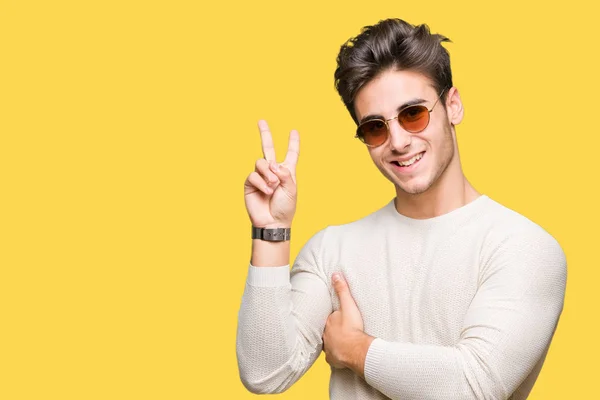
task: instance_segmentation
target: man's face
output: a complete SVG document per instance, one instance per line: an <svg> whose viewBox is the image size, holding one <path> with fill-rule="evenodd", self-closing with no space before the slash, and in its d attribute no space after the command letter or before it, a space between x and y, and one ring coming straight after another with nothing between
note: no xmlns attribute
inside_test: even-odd
<svg viewBox="0 0 600 400"><path fill-rule="evenodd" d="M385 143L378 147L368 147L370 155L378 169L400 190L408 194L419 194L428 190L442 175L454 157L455 151L452 127L443 103L439 100L430 114L430 121L426 129L418 133L410 133L403 129L397 119L389 121L390 134ZM367 116L377 115L387 119L396 117L401 106L416 99L424 99L422 103L430 110L438 98L438 94L425 76L415 72L388 70L379 75L359 90L355 99L355 110L359 123Z"/></svg>

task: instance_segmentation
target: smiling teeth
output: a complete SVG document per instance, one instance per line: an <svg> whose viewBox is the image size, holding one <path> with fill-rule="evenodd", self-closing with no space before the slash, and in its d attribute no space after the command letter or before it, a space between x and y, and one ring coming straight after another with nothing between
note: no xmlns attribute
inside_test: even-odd
<svg viewBox="0 0 600 400"><path fill-rule="evenodd" d="M400 166L409 166L413 164L415 162L421 159L424 153L420 153L418 154L409 160L408 160L404 162L398 162Z"/></svg>

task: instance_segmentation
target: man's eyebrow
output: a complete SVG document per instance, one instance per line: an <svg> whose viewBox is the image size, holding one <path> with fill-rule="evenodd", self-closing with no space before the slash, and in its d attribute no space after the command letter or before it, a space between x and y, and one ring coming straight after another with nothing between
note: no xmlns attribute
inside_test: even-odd
<svg viewBox="0 0 600 400"><path fill-rule="evenodd" d="M418 98L409 101L399 106L396 110L397 114L398 113L403 109L409 106L420 104L427 102L429 100ZM359 125L365 122L370 120L377 119L385 120L386 118L381 115L372 114L364 116L361 120L360 119Z"/></svg>

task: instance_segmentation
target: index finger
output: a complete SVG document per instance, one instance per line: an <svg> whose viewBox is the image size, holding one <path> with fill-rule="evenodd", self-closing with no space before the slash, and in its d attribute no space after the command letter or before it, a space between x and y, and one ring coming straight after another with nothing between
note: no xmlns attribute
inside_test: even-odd
<svg viewBox="0 0 600 400"><path fill-rule="evenodd" d="M274 145L273 144L272 136L267 123L265 120L260 120L258 123L259 130L261 135L262 149L264 158L268 161L276 161Z"/></svg>

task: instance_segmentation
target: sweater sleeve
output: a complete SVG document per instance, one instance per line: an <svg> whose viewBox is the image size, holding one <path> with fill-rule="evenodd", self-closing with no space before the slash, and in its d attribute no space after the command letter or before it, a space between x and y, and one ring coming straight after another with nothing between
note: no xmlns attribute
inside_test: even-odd
<svg viewBox="0 0 600 400"><path fill-rule="evenodd" d="M459 341L453 346L448 347L384 341L378 338L373 341L368 351L365 362L365 381L392 399L508 399L525 379L544 355L555 331L563 306L566 281L566 258L560 246L549 234L514 235L505 239L492 253L484 263L479 280L479 287L465 316Z"/></svg>
<svg viewBox="0 0 600 400"><path fill-rule="evenodd" d="M245 387L253 393L280 393L292 386L310 367L318 357L322 349L322 335L327 318L332 311L331 298L321 263L321 248L325 229L311 238L300 251L290 273L289 266L273 267L255 267L250 265L238 317L236 348L240 378Z"/></svg>

